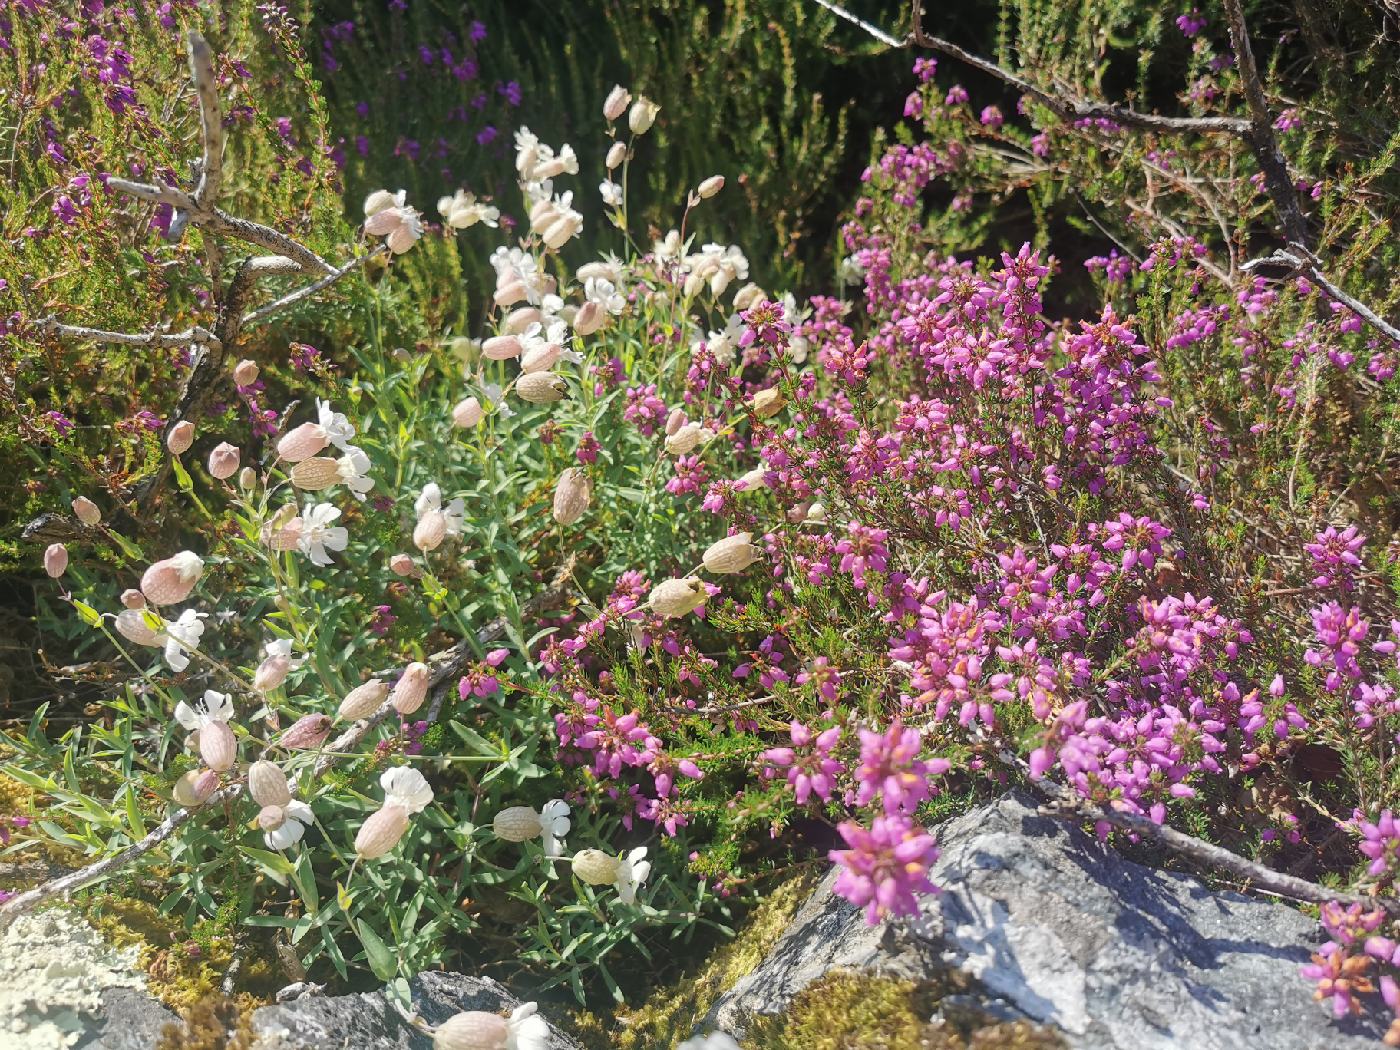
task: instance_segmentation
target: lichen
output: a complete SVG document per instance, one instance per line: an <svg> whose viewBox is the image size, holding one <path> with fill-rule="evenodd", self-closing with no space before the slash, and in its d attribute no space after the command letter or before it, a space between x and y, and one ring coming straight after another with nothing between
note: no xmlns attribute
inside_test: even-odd
<svg viewBox="0 0 1400 1050"><path fill-rule="evenodd" d="M645 1050L668 1046L685 1036L721 995L754 969L774 945L819 878L816 872L799 875L777 885L759 904L734 939L715 949L698 968L655 992L637 1009L620 1008L614 1018L602 1018L586 1012L574 1016L575 1033L586 1045L603 1050Z"/></svg>
<svg viewBox="0 0 1400 1050"><path fill-rule="evenodd" d="M961 1002L949 1010L943 999L955 993L963 994L976 988L972 980L954 970L921 980L835 970L808 985L780 1016L756 1018L745 1035L744 1050L1063 1050L1065 1044L1059 1033L1026 1021L1005 1022Z"/></svg>

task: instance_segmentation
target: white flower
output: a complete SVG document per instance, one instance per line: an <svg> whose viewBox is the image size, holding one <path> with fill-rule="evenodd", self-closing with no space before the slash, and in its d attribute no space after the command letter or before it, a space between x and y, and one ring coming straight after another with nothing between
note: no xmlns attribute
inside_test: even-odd
<svg viewBox="0 0 1400 1050"><path fill-rule="evenodd" d="M455 229L466 229L479 222L491 227L497 227L499 216L499 209L476 200L474 195L460 189L451 197L443 197L438 200L437 207L440 214L449 226Z"/></svg>
<svg viewBox="0 0 1400 1050"><path fill-rule="evenodd" d="M516 413L503 399L503 387L497 383L485 383L482 388L485 399L492 404L502 418L512 418Z"/></svg>
<svg viewBox="0 0 1400 1050"><path fill-rule="evenodd" d="M605 278L590 277L585 281L584 296L586 301L595 302L609 313L615 315L620 314L626 305L626 299L619 293L615 284Z"/></svg>
<svg viewBox="0 0 1400 1050"><path fill-rule="evenodd" d="M549 1025L537 1012L537 1004L533 1002L523 1003L515 1009L507 1020L508 1034L505 1050L548 1050L551 1043Z"/></svg>
<svg viewBox="0 0 1400 1050"><path fill-rule="evenodd" d="M497 275L498 286L517 281L526 289L526 302L537 307L548 292L548 276L540 270L537 260L530 254L519 248L500 246L492 254L489 260Z"/></svg>
<svg viewBox="0 0 1400 1050"><path fill-rule="evenodd" d="M341 515L340 509L329 503L312 504L308 503L302 515L302 525L297 542L298 548L309 557L314 565L325 566L333 563L326 550L344 551L348 543L348 531L344 526L331 526Z"/></svg>
<svg viewBox="0 0 1400 1050"><path fill-rule="evenodd" d="M264 833L264 840L269 849L284 850L302 839L306 828L315 820L310 806L299 800L293 800L283 808L284 821L278 827Z"/></svg>
<svg viewBox="0 0 1400 1050"><path fill-rule="evenodd" d="M345 445L343 454L338 460L340 479L357 499L363 500L364 496L373 488L374 481L366 476L371 466L369 458L357 445Z"/></svg>
<svg viewBox="0 0 1400 1050"><path fill-rule="evenodd" d="M610 180L605 180L599 184L598 189L603 202L611 207L621 207L623 200L622 185Z"/></svg>
<svg viewBox="0 0 1400 1050"><path fill-rule="evenodd" d="M401 766L386 770L381 776L380 783L385 793L384 806L392 805L400 807L411 814L421 812L432 800L435 794L419 771L410 767Z"/></svg>
<svg viewBox="0 0 1400 1050"><path fill-rule="evenodd" d="M194 731L212 723L227 723L235 714L230 695L211 690L206 690L202 699L192 707L183 701L178 704L174 713L177 720L186 730Z"/></svg>
<svg viewBox="0 0 1400 1050"><path fill-rule="evenodd" d="M713 243L704 245L701 251L687 256L683 263L688 274L684 287L687 295L694 295L707 285L714 296L720 296L733 281L748 279L749 264L741 249L735 245L725 246Z"/></svg>
<svg viewBox="0 0 1400 1050"><path fill-rule="evenodd" d="M167 664L173 671L182 672L188 667L190 660L188 653L198 649L205 627L203 619L207 614L186 609L176 621L164 620L164 630L158 640L164 642L164 657Z"/></svg>
<svg viewBox="0 0 1400 1050"><path fill-rule="evenodd" d="M366 234L385 237L387 245L394 254L404 253L422 236L422 227L418 211L406 205L406 191L401 190L392 196L392 205L386 191L377 191L367 198L365 207L367 216L364 226Z"/></svg>
<svg viewBox="0 0 1400 1050"><path fill-rule="evenodd" d="M680 233L672 228L666 235L664 239L654 242L652 251L657 260L670 260L680 258L683 248Z"/></svg>
<svg viewBox="0 0 1400 1050"><path fill-rule="evenodd" d="M349 448L349 441L355 436L356 430L344 414L333 411L329 402L318 398L316 402L319 416L318 422L327 439L334 445L343 450Z"/></svg>
<svg viewBox="0 0 1400 1050"><path fill-rule="evenodd" d="M561 856L564 836L570 831L571 823L569 816L570 808L562 799L554 799L545 803L540 812L540 821L543 845L546 856L552 858Z"/></svg>
<svg viewBox="0 0 1400 1050"><path fill-rule="evenodd" d="M424 487L415 503L415 514L420 521L429 511L441 511L446 522L446 531L448 536L460 536L465 522L465 499L459 496L443 506L441 488L435 483L430 483Z"/></svg>
<svg viewBox="0 0 1400 1050"><path fill-rule="evenodd" d="M798 326L810 316L811 309L799 310L794 295L789 292L782 296L780 303L783 308L785 321L792 326L793 331L789 338L787 353L789 358L799 365L805 362L810 348L810 343L805 337L797 333Z"/></svg>
<svg viewBox="0 0 1400 1050"><path fill-rule="evenodd" d="M614 885L618 892L620 901L629 905L635 904L637 888L648 878L651 868L651 863L644 859L647 853L647 847L636 847L626 855L618 857L618 870Z"/></svg>

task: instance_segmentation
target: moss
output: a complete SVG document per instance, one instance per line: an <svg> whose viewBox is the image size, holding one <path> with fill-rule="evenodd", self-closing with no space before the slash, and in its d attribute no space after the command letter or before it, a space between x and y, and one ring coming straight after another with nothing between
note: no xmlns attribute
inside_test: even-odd
<svg viewBox="0 0 1400 1050"><path fill-rule="evenodd" d="M192 1005L181 1022L173 1022L166 1026L155 1050L249 1050L254 1044L251 1022L252 1009L248 1004L215 995L210 995L200 999Z"/></svg>
<svg viewBox="0 0 1400 1050"><path fill-rule="evenodd" d="M140 946L140 964L147 974L151 993L176 1010L188 1010L217 991L231 959L233 941L226 935L203 930L192 937L179 920L162 914L150 903L107 895L94 898L86 911L90 922L118 947Z"/></svg>
<svg viewBox="0 0 1400 1050"><path fill-rule="evenodd" d="M52 865L68 869L80 867L87 861L81 851L52 841L37 826L11 833L25 843L24 848L13 856L13 860L41 858ZM34 820L44 817L38 793L28 786L4 774L0 774L0 817L21 816ZM25 880L12 878L10 881L18 886Z"/></svg>
<svg viewBox="0 0 1400 1050"><path fill-rule="evenodd" d="M690 1031L720 996L753 970L772 948L818 880L819 873L809 872L780 883L763 899L735 938L711 953L699 968L653 994L637 1009L620 1008L614 1019L604 1018L585 1012L574 1016L576 1033L586 1046L600 1050L650 1050L671 1045Z"/></svg>
<svg viewBox="0 0 1400 1050"><path fill-rule="evenodd" d="M757 1019L749 1030L744 1045L747 1050L1063 1050L1065 1044L1058 1032L1023 1021L1004 1022L960 1002L955 1010L942 1002L947 995L973 990L975 984L956 970L924 981L833 970L807 987L781 1016Z"/></svg>

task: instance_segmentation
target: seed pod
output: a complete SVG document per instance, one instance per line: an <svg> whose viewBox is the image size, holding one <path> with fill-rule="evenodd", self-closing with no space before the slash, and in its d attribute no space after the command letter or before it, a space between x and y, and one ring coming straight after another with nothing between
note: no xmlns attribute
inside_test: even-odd
<svg viewBox="0 0 1400 1050"><path fill-rule="evenodd" d="M556 343L542 343L534 346L524 354L521 360L521 369L523 373L530 373L547 371L558 361L562 354L562 348Z"/></svg>
<svg viewBox="0 0 1400 1050"><path fill-rule="evenodd" d="M652 127L660 107L644 97L640 95L629 110L629 128L634 135L643 135Z"/></svg>
<svg viewBox="0 0 1400 1050"><path fill-rule="evenodd" d="M72 501L72 508L79 521L86 525L95 526L101 522L101 513L98 507L87 497L79 496Z"/></svg>
<svg viewBox="0 0 1400 1050"><path fill-rule="evenodd" d="M589 301L579 308L574 318L573 325L575 332L581 336L587 336L599 330L607 320L607 313L597 302Z"/></svg>
<svg viewBox="0 0 1400 1050"><path fill-rule="evenodd" d="M164 644L162 635L152 629L146 624L144 608L128 608L116 616L115 626L119 634L135 644L154 647Z"/></svg>
<svg viewBox="0 0 1400 1050"><path fill-rule="evenodd" d="M270 804L263 806L256 819L257 826L264 832L275 831L286 823L286 814L283 805Z"/></svg>
<svg viewBox="0 0 1400 1050"><path fill-rule="evenodd" d="M780 391L775 388L768 388L755 393L750 401L750 405L755 415L761 419L770 417L778 413L784 407L785 401Z"/></svg>
<svg viewBox="0 0 1400 1050"><path fill-rule="evenodd" d="M626 111L631 99L630 92L620 85L615 85L606 96L603 107L603 114L606 121L611 122L616 120Z"/></svg>
<svg viewBox="0 0 1400 1050"><path fill-rule="evenodd" d="M489 360L506 360L519 357L523 349L519 339L512 335L490 337L482 343L482 356Z"/></svg>
<svg viewBox="0 0 1400 1050"><path fill-rule="evenodd" d="M702 435L702 428L699 423L689 422L680 427L672 434L665 439L664 446L666 452L671 455L678 456L687 454L693 450L699 445Z"/></svg>
<svg viewBox="0 0 1400 1050"><path fill-rule="evenodd" d="M386 805L369 817L361 827L355 839L356 854L365 859L373 859L384 855L394 848L407 830L409 823L409 814L402 806Z"/></svg>
<svg viewBox="0 0 1400 1050"><path fill-rule="evenodd" d="M59 578L65 573L68 563L68 553L65 545L61 543L55 543L47 546L44 557L44 567L48 576L55 579Z"/></svg>
<svg viewBox="0 0 1400 1050"><path fill-rule="evenodd" d="M208 461L208 471L215 479L224 480L234 475L239 469L241 453L237 447L227 442L222 442L211 451Z"/></svg>
<svg viewBox="0 0 1400 1050"><path fill-rule="evenodd" d="M507 333L518 335L526 330L532 324L543 322L543 314L538 308L526 306L515 309L505 317L503 326Z"/></svg>
<svg viewBox="0 0 1400 1050"><path fill-rule="evenodd" d="M263 660L255 671L254 688L260 692L265 693L280 686L286 678L291 669L291 661L289 657L281 654L267 657Z"/></svg>
<svg viewBox="0 0 1400 1050"><path fill-rule="evenodd" d="M565 526L573 524L586 512L591 502L591 484L586 473L581 468L571 467L562 473L555 489L553 504L553 516L558 523Z"/></svg>
<svg viewBox="0 0 1400 1050"><path fill-rule="evenodd" d="M454 425L460 428L469 428L477 426L481 421L484 414L483 409L478 399L474 396L469 396L454 406L452 413Z"/></svg>
<svg viewBox="0 0 1400 1050"><path fill-rule="evenodd" d="M698 196L702 199L710 199L723 189L725 182L724 176L720 175L716 175L703 180L699 185L697 189Z"/></svg>
<svg viewBox="0 0 1400 1050"><path fill-rule="evenodd" d="M389 564L392 571L397 575L407 577L415 576L417 572L416 566L411 556L404 553L399 553L392 556Z"/></svg>
<svg viewBox="0 0 1400 1050"><path fill-rule="evenodd" d="M128 588L121 594L121 601L124 607L129 610L139 610L145 608L146 602L144 595L138 590L134 588Z"/></svg>
<svg viewBox="0 0 1400 1050"><path fill-rule="evenodd" d="M285 434L277 443L277 451L279 458L286 462L297 464L316 456L330 444L329 438L323 428L317 423L308 422L302 424Z"/></svg>
<svg viewBox="0 0 1400 1050"><path fill-rule="evenodd" d="M249 359L243 359L238 362L234 369L234 377L236 385L240 387L249 387L256 381L259 375L259 367L255 362Z"/></svg>
<svg viewBox="0 0 1400 1050"><path fill-rule="evenodd" d="M340 466L337 459L326 457L312 457L296 463L291 472L291 479L294 486L302 490L315 491L330 487L340 482Z"/></svg>
<svg viewBox="0 0 1400 1050"><path fill-rule="evenodd" d="M510 1044L510 1030L507 1021L498 1015L481 1011L469 1011L455 1014L436 1028L433 1037L434 1050L502 1050Z"/></svg>
<svg viewBox="0 0 1400 1050"><path fill-rule="evenodd" d="M239 486L245 490L251 490L257 482L256 474L252 467L245 467L239 472L238 481Z"/></svg>
<svg viewBox="0 0 1400 1050"><path fill-rule="evenodd" d="M201 756L206 764L215 772L226 772L233 767L236 758L237 744L234 732L224 721L209 721L198 729L198 742Z"/></svg>
<svg viewBox="0 0 1400 1050"><path fill-rule="evenodd" d="M497 837L510 842L522 842L538 837L542 827L539 813L530 806L513 806L499 811L493 821L493 830Z"/></svg>
<svg viewBox="0 0 1400 1050"><path fill-rule="evenodd" d="M346 720L356 720L368 717L378 710L390 691L389 683L375 679L354 688L345 696L338 710L339 717Z"/></svg>
<svg viewBox="0 0 1400 1050"><path fill-rule="evenodd" d="M413 543L422 552L426 553L435 549L443 543L447 533L447 520L442 511L437 509L430 509L420 517L413 531Z"/></svg>
<svg viewBox="0 0 1400 1050"><path fill-rule="evenodd" d="M285 807L291 800L291 794L287 778L281 769L275 764L266 760L260 760L249 766L248 779L248 788L250 796L260 805Z"/></svg>
<svg viewBox="0 0 1400 1050"><path fill-rule="evenodd" d="M193 423L187 420L181 420L169 431L166 441L167 448L171 454L178 456L189 450L193 443L195 436L195 428Z"/></svg>
<svg viewBox="0 0 1400 1050"><path fill-rule="evenodd" d="M688 614L705 602L708 593L701 580L695 577L673 578L658 584L650 593L649 604L653 611L665 618L681 617Z"/></svg>
<svg viewBox="0 0 1400 1050"><path fill-rule="evenodd" d="M516 381L515 392L521 399L533 404L542 404L556 402L564 398L567 392L567 385L563 378L551 372L546 371L522 375Z"/></svg>
<svg viewBox="0 0 1400 1050"><path fill-rule="evenodd" d="M418 662L408 664L392 691L392 700L395 710L404 715L411 714L421 707L426 697L430 678L430 671L426 664Z"/></svg>
<svg viewBox="0 0 1400 1050"><path fill-rule="evenodd" d="M173 787L172 794L178 804L186 809L201 806L218 789L219 777L212 769L190 770L178 778Z"/></svg>
<svg viewBox="0 0 1400 1050"><path fill-rule="evenodd" d="M316 748L323 744L329 734L332 724L332 718L319 712L302 716L282 736L279 742L285 748L299 750Z"/></svg>
<svg viewBox="0 0 1400 1050"><path fill-rule="evenodd" d="M202 574L204 564L201 558L189 551L183 551L171 557L152 564L143 575L140 587L147 600L155 605L168 605L180 603L187 598Z"/></svg>
<svg viewBox="0 0 1400 1050"><path fill-rule="evenodd" d="M743 532L723 539L710 546L703 555L703 564L708 571L718 574L727 574L741 572L760 557L760 551L751 542L751 533Z"/></svg>
<svg viewBox="0 0 1400 1050"><path fill-rule="evenodd" d="M586 849L575 854L572 864L575 875L582 881L590 885L598 886L611 884L618 878L618 859L598 849Z"/></svg>

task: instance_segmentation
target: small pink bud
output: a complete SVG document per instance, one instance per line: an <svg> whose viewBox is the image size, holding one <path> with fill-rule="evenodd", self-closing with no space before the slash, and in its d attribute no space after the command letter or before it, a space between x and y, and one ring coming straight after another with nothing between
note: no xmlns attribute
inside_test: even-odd
<svg viewBox="0 0 1400 1050"><path fill-rule="evenodd" d="M195 439L195 428L193 422L186 420L180 420L168 433L166 443L169 452L178 456L189 450Z"/></svg>
<svg viewBox="0 0 1400 1050"><path fill-rule="evenodd" d="M515 309L504 319L503 326L507 333L516 334L523 332L532 324L543 322L543 313L537 308L529 306Z"/></svg>
<svg viewBox="0 0 1400 1050"><path fill-rule="evenodd" d="M329 439L324 429L317 423L308 422L300 425L287 433L278 441L277 448L278 456L284 461L296 464L314 457L330 444Z"/></svg>
<svg viewBox="0 0 1400 1050"><path fill-rule="evenodd" d="M433 1038L433 1050L500 1050L512 1044L508 1021L497 1014L480 1011L468 1011L455 1014L436 1028Z"/></svg>
<svg viewBox="0 0 1400 1050"><path fill-rule="evenodd" d="M399 576L412 577L419 573L412 557L404 553L400 553L392 556L389 563L392 571Z"/></svg>
<svg viewBox="0 0 1400 1050"><path fill-rule="evenodd" d="M401 714L405 715L413 713L421 707L426 697L430 680L430 671L426 664L418 662L408 664L392 691L392 702L395 709Z"/></svg>
<svg viewBox="0 0 1400 1050"><path fill-rule="evenodd" d="M210 721L199 728L197 733L200 753L205 763L214 771L225 772L232 768L236 760L237 744L235 734L227 723L220 721Z"/></svg>
<svg viewBox="0 0 1400 1050"><path fill-rule="evenodd" d="M284 682L291 669L291 661L289 657L281 654L266 657L260 664L256 670L254 678L254 687L257 691L265 693L278 687Z"/></svg>
<svg viewBox="0 0 1400 1050"><path fill-rule="evenodd" d="M217 790L219 782L218 774L209 769L188 771L175 782L172 792L174 799L181 807L189 809L202 805Z"/></svg>
<svg viewBox="0 0 1400 1050"><path fill-rule="evenodd" d="M302 750L315 748L324 743L332 727L332 719L325 714L313 713L299 719L281 736L279 743L287 749Z"/></svg>
<svg viewBox="0 0 1400 1050"><path fill-rule="evenodd" d="M208 461L208 471L215 479L224 480L232 476L239 470L241 455L239 448L227 442L222 442L211 451Z"/></svg>
<svg viewBox="0 0 1400 1050"><path fill-rule="evenodd" d="M413 543L421 551L425 553L432 551L442 544L447 534L447 522L442 510L430 509L425 512L416 524L413 533Z"/></svg>
<svg viewBox="0 0 1400 1050"><path fill-rule="evenodd" d="M688 418L684 410L678 406L671 411L667 418L665 426L665 433L667 437L673 436L676 432L688 422Z"/></svg>
<svg viewBox="0 0 1400 1050"><path fill-rule="evenodd" d="M391 804L383 807L370 816L361 827L355 839L355 851L363 859L373 859L384 855L394 848L407 830L409 823L409 814L403 807Z"/></svg>
<svg viewBox="0 0 1400 1050"><path fill-rule="evenodd" d="M277 765L267 760L260 760L249 766L248 779L248 790L253 800L263 806L274 806L285 807L291 800L291 793L287 777Z"/></svg>
<svg viewBox="0 0 1400 1050"><path fill-rule="evenodd" d="M68 551L63 543L55 543L48 546L44 556L44 567L47 574L52 578L57 579L64 574L68 565Z"/></svg>
<svg viewBox="0 0 1400 1050"><path fill-rule="evenodd" d="M375 713L389 694L390 688L387 682L377 679L365 683L351 690L345 697L339 707L338 714L340 718L350 721L366 718Z"/></svg>
<svg viewBox="0 0 1400 1050"><path fill-rule="evenodd" d="M86 497L80 496L72 500L72 508L79 521L88 526L95 526L101 522L101 513L96 504Z"/></svg>
<svg viewBox="0 0 1400 1050"><path fill-rule="evenodd" d="M482 343L482 351L483 357L489 360L506 360L519 357L523 349L522 345L516 337L511 335L490 337Z"/></svg>
<svg viewBox="0 0 1400 1050"><path fill-rule="evenodd" d="M631 96L628 90L619 85L615 85L606 97L603 106L603 114L606 121L611 122L617 120L626 110L631 101Z"/></svg>
<svg viewBox="0 0 1400 1050"><path fill-rule="evenodd" d="M607 313L599 303L592 301L588 301L580 308L575 316L573 326L576 333L582 336L586 336L592 334L601 328L607 319Z"/></svg>
<svg viewBox="0 0 1400 1050"><path fill-rule="evenodd" d="M144 608L146 604L145 598L140 591L134 588L129 588L124 590L121 596L121 600L124 607L129 610L139 610Z"/></svg>
<svg viewBox="0 0 1400 1050"><path fill-rule="evenodd" d="M249 387L259 378L259 367L255 362L249 359L243 359L238 362L234 369L234 377L236 385L240 387Z"/></svg>
<svg viewBox="0 0 1400 1050"><path fill-rule="evenodd" d="M698 196L702 199L708 199L713 197L722 190L725 184L725 178L721 175L714 175L702 181L697 189Z"/></svg>
<svg viewBox="0 0 1400 1050"><path fill-rule="evenodd" d="M482 406L476 397L470 396L458 403L453 409L452 416L454 425L460 428L471 428L477 426L481 421L484 414Z"/></svg>
<svg viewBox="0 0 1400 1050"><path fill-rule="evenodd" d="M200 557L189 551L183 551L173 556L153 564L143 574L140 587L147 600L154 605L172 605L183 601L187 598L202 575L204 564Z"/></svg>
<svg viewBox="0 0 1400 1050"><path fill-rule="evenodd" d="M562 525L570 525L579 520L587 510L591 501L591 485L586 474L581 468L571 467L562 473L555 489L553 504L553 515L556 521Z"/></svg>

